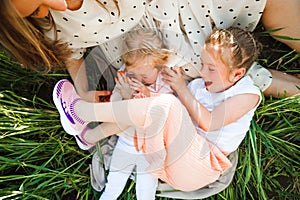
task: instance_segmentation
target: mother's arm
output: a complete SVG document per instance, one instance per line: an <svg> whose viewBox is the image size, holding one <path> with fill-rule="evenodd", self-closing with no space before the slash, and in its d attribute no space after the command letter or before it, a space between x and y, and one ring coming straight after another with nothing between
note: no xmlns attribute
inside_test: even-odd
<svg viewBox="0 0 300 200"><path fill-rule="evenodd" d="M107 96L111 94L111 92L109 91L89 91L88 81L86 72L86 68L85 63L83 58L79 59L72 59L67 62L67 69L74 83L77 93L84 99L89 102L100 102L99 97L102 96Z"/></svg>

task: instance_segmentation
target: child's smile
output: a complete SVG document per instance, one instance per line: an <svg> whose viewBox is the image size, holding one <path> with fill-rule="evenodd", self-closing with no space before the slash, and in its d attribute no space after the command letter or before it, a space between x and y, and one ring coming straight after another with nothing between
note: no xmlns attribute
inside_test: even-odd
<svg viewBox="0 0 300 200"><path fill-rule="evenodd" d="M209 81L205 81L205 87L207 88L211 85L212 85L213 82Z"/></svg>

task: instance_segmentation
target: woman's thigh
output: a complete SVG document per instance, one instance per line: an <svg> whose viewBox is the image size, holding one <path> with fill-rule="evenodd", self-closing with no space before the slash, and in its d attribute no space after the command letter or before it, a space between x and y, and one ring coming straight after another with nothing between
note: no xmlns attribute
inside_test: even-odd
<svg viewBox="0 0 300 200"><path fill-rule="evenodd" d="M300 53L300 40L291 40L283 39L276 37L276 35L281 36L287 36L292 38L296 38L300 39L300 0L284 0L286 1L279 0L267 0L266 6L262 16L262 22L264 26L267 30L276 30L270 34L274 36L274 38L286 44ZM281 29L277 31L276 29Z"/></svg>

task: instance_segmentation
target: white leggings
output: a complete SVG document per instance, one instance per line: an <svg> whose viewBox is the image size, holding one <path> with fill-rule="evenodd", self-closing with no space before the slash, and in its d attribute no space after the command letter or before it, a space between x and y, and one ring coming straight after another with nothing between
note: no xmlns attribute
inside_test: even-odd
<svg viewBox="0 0 300 200"><path fill-rule="evenodd" d="M135 169L136 173L136 195L138 200L155 200L156 189L158 180L145 171L149 164L146 161L142 152L137 152L133 143L130 141L120 136L113 153L107 183L105 189L100 198L100 200L113 200L118 198L122 192L126 184L129 177Z"/></svg>

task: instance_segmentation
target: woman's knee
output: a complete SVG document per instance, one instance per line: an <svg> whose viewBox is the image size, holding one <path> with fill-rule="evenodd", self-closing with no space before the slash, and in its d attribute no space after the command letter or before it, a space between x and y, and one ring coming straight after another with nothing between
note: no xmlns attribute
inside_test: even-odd
<svg viewBox="0 0 300 200"><path fill-rule="evenodd" d="M267 30L275 31L270 33L274 38L286 44L300 53L300 41L295 40L283 39L275 36L284 36L292 38L300 38L300 14L299 16L300 10L300 0L288 0L284 1L280 0L267 0L266 6L262 16L262 22L264 26Z"/></svg>

